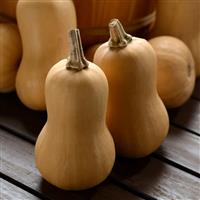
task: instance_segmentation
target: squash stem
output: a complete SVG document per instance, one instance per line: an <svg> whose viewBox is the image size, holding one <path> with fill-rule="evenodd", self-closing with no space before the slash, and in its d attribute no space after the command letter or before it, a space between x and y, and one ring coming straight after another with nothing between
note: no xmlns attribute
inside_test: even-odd
<svg viewBox="0 0 200 200"><path fill-rule="evenodd" d="M132 41L132 36L126 33L122 25L118 19L112 19L110 23L109 24L110 37L109 42L109 46L113 48L117 48L126 47L128 43Z"/></svg>
<svg viewBox="0 0 200 200"><path fill-rule="evenodd" d="M67 64L66 68L68 69L81 70L88 67L88 62L85 57L83 51L82 44L81 40L80 33L79 29L74 29L69 32L69 36L71 40L71 46L70 55Z"/></svg>

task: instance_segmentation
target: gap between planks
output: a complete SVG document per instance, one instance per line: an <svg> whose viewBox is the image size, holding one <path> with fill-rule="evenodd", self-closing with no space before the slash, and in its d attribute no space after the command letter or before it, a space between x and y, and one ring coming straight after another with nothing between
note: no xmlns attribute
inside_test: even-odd
<svg viewBox="0 0 200 200"><path fill-rule="evenodd" d="M196 174L196 172L192 170L169 159L165 157L164 157L160 154L154 153L153 156L155 158L165 162L166 163L171 165L182 170L195 176L199 177L199 174ZM0 125L1 128L8 131L10 134L10 132L15 135L28 142L34 144L35 142L35 140L33 139L28 138L30 137L23 136L23 133L21 133L10 128L2 125L2 126ZM181 125L177 124L173 122L170 123L177 127L181 129L183 129L190 133L194 134L198 136L200 135L200 134ZM111 177L114 181L115 182L122 186L123 185L128 191L131 189L126 185L124 186L124 184L119 182L115 180ZM199 101L198 97L194 96L191 98L196 101ZM147 194L143 194L141 196L146 198L148 199L153 197L145 196ZM138 192L137 190L133 191L137 194ZM131 190L132 192L132 187Z"/></svg>
<svg viewBox="0 0 200 200"><path fill-rule="evenodd" d="M41 199L48 200L56 200L53 198L49 198L42 193L30 187L25 184L24 184L20 181L17 180L11 176L9 176L5 174L0 171L0 177L12 184L20 188ZM155 200L155 199L141 192L130 190L125 187L124 187L121 189L120 190L121 187L118 189L119 184L116 184L116 182L111 179L110 178L110 182L113 183L115 188L113 189L118 192L123 189L124 190L123 192L127 197L127 199L134 200L150 199ZM15 135L14 135L6 130L5 130L7 134L13 137L13 136L19 138L20 141L21 139L19 136ZM76 198L76 195L74 195L74 197L72 193L72 197L73 199L81 199L79 198ZM109 199L107 196L109 196L108 193L107 195L103 195L103 196L108 198L108 200L110 200L111 196ZM22 141L27 142L26 139L23 138ZM94 197L95 200L99 198L100 197ZM66 191L63 190L59 191L61 192L61 193ZM111 192L108 189L107 193ZM1 130L5 131L4 130L0 128L0 132ZM87 198L81 198L82 199L89 199ZM49 186L51 186L50 183ZM115 195L114 193L113 195ZM79 196L78 194L77 196ZM46 182L45 183L46 185ZM116 188L115 186L116 185Z"/></svg>
<svg viewBox="0 0 200 200"><path fill-rule="evenodd" d="M138 192L138 190L131 186L130 188L128 183L128 185L121 182L118 178L116 180L115 176L110 176L115 179L115 181L119 183L120 185L124 185L124 188L126 188L126 190L130 192L131 191L132 191L132 193L138 196L138 195L142 198L147 199L151 198L154 199L156 199L152 197L147 195L144 193ZM13 135L11 134L10 134L11 136ZM168 162L167 164L169 164ZM131 190L130 189L131 187Z"/></svg>
<svg viewBox="0 0 200 200"><path fill-rule="evenodd" d="M27 186L20 182L19 182L11 177L10 177L6 175L1 172L0 173L0 178L1 178L17 187L22 189L23 190L35 196L36 197L41 198L39 199L49 200L51 200L47 198L42 195L35 190Z"/></svg>
<svg viewBox="0 0 200 200"><path fill-rule="evenodd" d="M0 177L0 199L3 200L41 200L41 198L35 196L19 187L11 183Z"/></svg>
<svg viewBox="0 0 200 200"><path fill-rule="evenodd" d="M176 162L171 159L164 156L160 153L158 152L154 152L152 155L154 158L164 162L170 165L186 172L187 173L188 173L199 178L200 176L200 174L197 172L183 165ZM25 136L24 138L23 135L24 134L14 131L16 130L11 130L10 132L10 129L6 127L0 125L0 127L3 131L4 130L8 131L9 134L12 134L18 137L23 140L32 144L35 145L36 139L35 137L35 139L31 139ZM182 128L178 127L176 128L180 129Z"/></svg>

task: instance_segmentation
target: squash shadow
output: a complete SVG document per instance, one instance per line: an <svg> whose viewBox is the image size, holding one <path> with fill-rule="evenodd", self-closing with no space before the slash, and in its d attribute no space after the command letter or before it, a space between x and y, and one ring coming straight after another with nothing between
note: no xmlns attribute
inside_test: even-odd
<svg viewBox="0 0 200 200"><path fill-rule="evenodd" d="M165 167L164 163L160 162L159 160L155 159L154 159L151 154L150 156L142 158L136 159L126 159L128 158L117 157L113 170L111 175L115 181L119 182L129 187L139 191L140 190L145 191L145 193L148 193L148 191L152 191L153 186L154 188L158 187L160 183L159 183L162 178Z"/></svg>
<svg viewBox="0 0 200 200"><path fill-rule="evenodd" d="M113 169L111 173L107 178L107 179L100 184L90 189L85 190L81 191L66 191L58 188L52 185L45 180L41 178L41 183L40 181L39 189L40 193L44 195L47 198L59 200L74 199L105 199L103 198L109 199L110 195L114 195L116 200L120 199L117 194L121 192L119 188L123 189L122 185L129 188L133 188L135 190L141 191L145 191L145 193L152 192L152 187L155 188L160 186L159 180L163 178L162 177L164 168L164 164L156 159L155 159L150 156L144 158L138 159L130 159L124 158L117 156Z"/></svg>
<svg viewBox="0 0 200 200"><path fill-rule="evenodd" d="M46 112L44 112L34 111L24 106L20 101L17 96L15 92L11 92L13 93L0 94L0 125L10 129L18 134L21 134L22 137L26 137L28 139L35 141L35 140L43 126L46 121Z"/></svg>
<svg viewBox="0 0 200 200"><path fill-rule="evenodd" d="M179 126L185 128L195 131L199 133L200 133L200 126L199 124L200 116L199 114L200 106L199 102L193 99L190 99L182 106L178 108L169 110L168 111L170 117L170 121L171 123Z"/></svg>
<svg viewBox="0 0 200 200"><path fill-rule="evenodd" d="M109 194L112 191L115 195L115 191L113 191L113 186L110 182L110 178L108 177L107 179L100 184L90 189L83 190L79 191L70 191L60 189L52 185L42 178L40 183L39 188L40 193L48 199L62 200L71 199L84 200L93 199L104 199L104 197L108 194L106 194L109 190Z"/></svg>

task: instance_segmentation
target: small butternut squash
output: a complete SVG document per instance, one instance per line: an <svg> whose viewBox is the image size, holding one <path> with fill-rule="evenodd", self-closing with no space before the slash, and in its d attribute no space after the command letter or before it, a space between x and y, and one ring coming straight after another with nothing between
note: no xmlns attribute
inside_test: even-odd
<svg viewBox="0 0 200 200"><path fill-rule="evenodd" d="M72 50L69 58L61 60L49 71L46 81L45 88L45 92L47 107L48 119L39 136L36 143L35 152L36 165L44 178L52 184L62 189L79 190L86 189L96 185L103 181L109 174L113 166L115 158L115 151L113 139L107 128L105 121L108 93L108 85L106 77L100 68L94 64L86 60L84 57L80 39L80 35L78 29L70 31L72 42Z"/></svg>
<svg viewBox="0 0 200 200"><path fill-rule="evenodd" d="M158 92L162 100L167 108L174 108L180 106L186 102L191 95L194 88L195 82L195 73L194 60L190 50L182 41L177 38L169 36L159 36L161 37L156 37L149 40L150 43L156 52L158 61L157 68L158 73L157 78L157 86Z"/></svg>
<svg viewBox="0 0 200 200"><path fill-rule="evenodd" d="M200 1L198 0L172 0L174 1L166 0L157 0L157 13L155 25L152 31L151 36L152 37L164 35L168 35L176 37L182 40L190 49L192 53L195 63L196 72L196 76L200 76Z"/></svg>
<svg viewBox="0 0 200 200"><path fill-rule="evenodd" d="M0 92L9 92L14 90L15 88L15 80L18 67L20 63L22 53L21 40L18 30L17 26L16 24L7 22L5 23L0 22Z"/></svg>
<svg viewBox="0 0 200 200"><path fill-rule="evenodd" d="M43 1L27 1L19 0L17 6L17 19L20 32L22 39L23 50L23 54L22 61L20 65L16 80L16 90L19 97L22 102L28 107L37 110L42 110L46 109L44 93L44 87L46 76L51 66L66 56L69 52L67 35L69 30L76 27L76 18L74 6L72 0L61 0L57 1L53 0Z"/></svg>
<svg viewBox="0 0 200 200"><path fill-rule="evenodd" d="M94 63L101 67L106 75L109 85L109 95L107 115L107 123L115 142L117 152L121 155L127 157L141 157L146 156L156 150L160 145L162 143L168 132L169 124L168 114L163 103L158 95L156 85L156 55L152 47L146 40L126 34L119 20L115 19L109 23L110 35L110 40L99 47L94 56Z"/></svg>

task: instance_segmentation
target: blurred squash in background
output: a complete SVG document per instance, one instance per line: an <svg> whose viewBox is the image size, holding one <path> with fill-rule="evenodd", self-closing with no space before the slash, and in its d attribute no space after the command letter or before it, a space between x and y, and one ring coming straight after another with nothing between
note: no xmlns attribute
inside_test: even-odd
<svg viewBox="0 0 200 200"><path fill-rule="evenodd" d="M162 0L157 0L157 13L155 25L152 31L151 37L152 36L166 35L170 35L176 37L177 37L185 42L190 49L193 55L195 61L196 75L200 77L200 1L198 0Z"/></svg>
<svg viewBox="0 0 200 200"><path fill-rule="evenodd" d="M20 61L21 61L22 51L21 40L19 32L16 24L11 22L0 21L0 92L10 92L14 90L15 88L15 81L16 75Z"/></svg>

